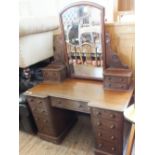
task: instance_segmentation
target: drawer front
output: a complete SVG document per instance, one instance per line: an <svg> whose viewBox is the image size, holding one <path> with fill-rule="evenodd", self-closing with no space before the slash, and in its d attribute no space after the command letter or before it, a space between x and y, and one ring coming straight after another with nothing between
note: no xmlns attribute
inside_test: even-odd
<svg viewBox="0 0 155 155"><path fill-rule="evenodd" d="M103 79L107 82L112 83L110 82L114 83L112 82L116 83L114 82L119 83L125 83L125 84L129 82L129 78L125 77L121 77L109 76L105 76L105 79Z"/></svg>
<svg viewBox="0 0 155 155"><path fill-rule="evenodd" d="M92 109L91 113L93 117L100 119L105 119L115 121L122 121L123 119L123 114L118 112L106 110L102 109L104 110L96 108L92 108Z"/></svg>
<svg viewBox="0 0 155 155"><path fill-rule="evenodd" d="M95 129L102 129L106 131L107 133L107 131L114 134L118 134L118 133L122 127L120 124L120 123L112 121L106 120L104 120L92 118L93 125Z"/></svg>
<svg viewBox="0 0 155 155"><path fill-rule="evenodd" d="M101 150L106 152L111 153L115 155L118 154L119 151L118 148L119 150L118 145L120 144L115 144L100 140L96 140L95 147L96 149Z"/></svg>
<svg viewBox="0 0 155 155"><path fill-rule="evenodd" d="M51 100L51 104L54 108L55 107L66 109L78 111L88 113L90 113L90 107L88 107L88 103L86 102L76 101L67 99L52 97Z"/></svg>
<svg viewBox="0 0 155 155"><path fill-rule="evenodd" d="M60 73L55 71L45 70L43 70L43 76L44 80L51 81L51 80L54 81L60 81Z"/></svg>
<svg viewBox="0 0 155 155"><path fill-rule="evenodd" d="M105 89L106 88L111 88L118 89L125 90L129 88L129 85L128 84L120 83L116 83L104 82Z"/></svg>
<svg viewBox="0 0 155 155"><path fill-rule="evenodd" d="M96 139L100 139L103 140L116 144L120 141L120 136L121 136L118 132L117 134L111 133L98 129L97 129L95 133L95 135Z"/></svg>
<svg viewBox="0 0 155 155"><path fill-rule="evenodd" d="M41 114L46 115L50 112L47 111L49 110L47 104L48 104L47 101L48 103L47 99L45 99L34 97L28 97L28 102L32 112L35 114Z"/></svg>

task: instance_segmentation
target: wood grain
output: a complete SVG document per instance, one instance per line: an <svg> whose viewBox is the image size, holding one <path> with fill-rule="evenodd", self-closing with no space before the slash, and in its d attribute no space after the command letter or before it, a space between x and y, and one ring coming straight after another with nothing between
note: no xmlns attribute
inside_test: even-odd
<svg viewBox="0 0 155 155"><path fill-rule="evenodd" d="M118 0L118 11L127 11L134 10L134 6L135 0Z"/></svg>
<svg viewBox="0 0 155 155"><path fill-rule="evenodd" d="M42 97L52 96L57 97L74 100L79 101L88 102L88 106L95 107L99 107L99 108L111 110L123 112L124 110L128 105L132 96L133 92L133 87L132 87L127 91L117 91L105 90L104 91L102 82L90 80L69 79L57 84L53 83L45 83L39 84L25 92L25 95L31 96Z"/></svg>

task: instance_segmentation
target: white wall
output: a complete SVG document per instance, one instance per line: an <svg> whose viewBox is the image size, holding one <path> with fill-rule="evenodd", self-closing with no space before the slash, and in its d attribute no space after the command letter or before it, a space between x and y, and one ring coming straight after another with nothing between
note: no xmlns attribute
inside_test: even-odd
<svg viewBox="0 0 155 155"><path fill-rule="evenodd" d="M19 0L19 15L22 16L53 16L58 15L57 6L57 1L55 0Z"/></svg>
<svg viewBox="0 0 155 155"><path fill-rule="evenodd" d="M19 15L22 16L58 16L60 11L66 6L71 3L76 2L82 1L80 0L19 0ZM108 20L110 23L113 19L113 6L114 0L86 0L84 1L89 1L97 3L105 7L105 16Z"/></svg>
<svg viewBox="0 0 155 155"><path fill-rule="evenodd" d="M113 6L115 0L83 0L86 1L97 3L105 7L105 18L107 18L109 22L113 21L113 8L114 4ZM57 5L59 13L64 7L65 6L69 5L70 3L82 1L80 0L57 0Z"/></svg>

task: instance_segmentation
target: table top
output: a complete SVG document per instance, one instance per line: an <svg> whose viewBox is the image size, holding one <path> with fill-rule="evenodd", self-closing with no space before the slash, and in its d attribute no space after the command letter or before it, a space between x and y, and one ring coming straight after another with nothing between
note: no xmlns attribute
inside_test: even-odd
<svg viewBox="0 0 155 155"><path fill-rule="evenodd" d="M135 123L135 104L130 105L128 108L125 109L124 113L124 117L128 120L133 123Z"/></svg>
<svg viewBox="0 0 155 155"><path fill-rule="evenodd" d="M72 100L88 102L88 106L100 108L117 111L124 112L124 111L127 107L129 103L133 93L133 87L132 87L127 91L118 91L108 90L104 90L103 82L99 81L88 80L74 79L68 79L60 83L51 83L44 82L40 84L39 84L25 92L25 95L32 96L34 96L44 98L50 96L58 97L68 99L72 99Z"/></svg>

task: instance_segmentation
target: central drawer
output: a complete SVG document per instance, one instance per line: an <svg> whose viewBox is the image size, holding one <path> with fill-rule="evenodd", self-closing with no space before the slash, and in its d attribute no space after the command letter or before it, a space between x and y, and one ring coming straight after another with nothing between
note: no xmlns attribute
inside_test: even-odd
<svg viewBox="0 0 155 155"><path fill-rule="evenodd" d="M88 107L88 103L86 102L78 101L67 99L55 97L51 97L51 106L54 107L65 109L77 111L86 113L90 113L90 107Z"/></svg>

